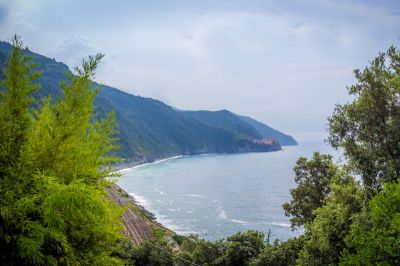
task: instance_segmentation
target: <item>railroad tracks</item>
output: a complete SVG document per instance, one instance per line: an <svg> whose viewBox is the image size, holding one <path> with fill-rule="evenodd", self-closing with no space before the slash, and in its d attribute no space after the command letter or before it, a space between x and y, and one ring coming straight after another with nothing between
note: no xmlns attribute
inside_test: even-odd
<svg viewBox="0 0 400 266"><path fill-rule="evenodd" d="M150 224L145 221L141 216L132 210L132 207L128 207L125 211L122 216L124 224L124 230L131 240L135 245L139 245L145 241L145 240L149 240L154 238L151 228ZM132 198L123 197L119 190L117 185L111 185L107 187L108 194L111 199L122 207L124 207L129 204L133 204L134 203Z"/></svg>

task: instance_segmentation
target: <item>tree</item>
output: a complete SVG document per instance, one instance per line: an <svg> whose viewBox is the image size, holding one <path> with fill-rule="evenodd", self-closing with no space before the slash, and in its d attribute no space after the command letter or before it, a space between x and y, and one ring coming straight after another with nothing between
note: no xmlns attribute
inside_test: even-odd
<svg viewBox="0 0 400 266"><path fill-rule="evenodd" d="M315 217L314 210L315 210L323 205L325 197L329 194L330 190L329 185L333 177L337 173L337 168L332 161L332 156L328 155L322 155L318 152L314 152L312 160L308 160L303 157L299 158L294 168L295 176L295 182L299 185L295 188L290 190L290 193L293 199L288 203L284 203L283 208L287 216L293 216L290 220L292 228L308 224L312 222Z"/></svg>
<svg viewBox="0 0 400 266"><path fill-rule="evenodd" d="M32 155L35 168L49 175L57 177L59 181L67 184L74 179L82 180L86 183L95 185L111 174L110 169L110 164L118 160L110 155L110 151L114 150L118 147L114 143L116 139L112 136L115 134L115 120L113 114L109 114L105 119L98 120L95 116L93 102L99 88L92 88L92 78L94 78L94 72L103 55L99 54L95 56L89 56L88 60L83 62L82 69L75 68L76 75L67 73L68 83L62 82L63 99L59 99L53 105L50 98L45 99L40 110L35 111L36 121L29 135L29 151Z"/></svg>
<svg viewBox="0 0 400 266"><path fill-rule="evenodd" d="M25 143L27 136L27 131L32 121L29 112L29 108L33 101L32 93L39 89L39 85L33 82L42 74L33 70L38 66L31 62L31 58L27 56L22 47L23 44L19 37L15 35L13 39L12 43L15 48L12 52L10 58L5 62L8 67L3 70L5 77L0 83L0 144L0 175L5 175L10 166L20 163L21 159L21 146Z"/></svg>
<svg viewBox="0 0 400 266"><path fill-rule="evenodd" d="M386 184L383 189L370 202L369 211L365 211L359 214L352 225L350 233L345 240L348 246L343 253L340 265L400 265L400 183Z"/></svg>
<svg viewBox="0 0 400 266"><path fill-rule="evenodd" d="M14 49L5 72L5 79L1 82L0 95L0 184L0 259L4 264L15 265L54 265L58 264L73 265L119 265L122 261L113 256L114 245L121 237L120 209L108 199L104 187L108 181L104 178L112 174L107 164L116 160L108 155L109 151L114 148L114 122L111 116L99 121L93 114L93 99L96 93L92 86L91 78L102 56L98 55L83 62L82 68L76 68L75 75L69 74L69 83L63 85L63 97L53 104L49 98L35 111L31 110L32 94L38 87L32 82L39 74L34 72L26 51L22 50L22 43L16 36L13 41Z"/></svg>
<svg viewBox="0 0 400 266"><path fill-rule="evenodd" d="M362 72L358 69L354 71L357 83L348 88L349 95L355 96L351 102L341 105L337 105L333 114L329 119L329 142L333 147L342 149L350 164L358 175L360 174L367 189L369 199L382 187L382 181L389 182L397 180L400 175L400 133L400 106L399 102L400 94L400 51L392 46L386 53L381 53Z"/></svg>
<svg viewBox="0 0 400 266"><path fill-rule="evenodd" d="M190 261L197 265L213 265L217 259L221 256L222 252L222 247L223 245L221 241L213 242L201 239L197 236L191 235L182 241L181 248L181 253L178 255L185 260L176 260L176 265L187 265L186 261Z"/></svg>
<svg viewBox="0 0 400 266"><path fill-rule="evenodd" d="M252 259L259 255L264 246L264 234L260 232L250 230L245 233L238 233L227 238L225 242L223 242L222 253L220 257L215 261L215 264L220 265L227 265L238 266L249 265Z"/></svg>
<svg viewBox="0 0 400 266"><path fill-rule="evenodd" d="M355 179L351 176L347 170L340 170L330 184L330 194L326 197L324 205L314 211L315 218L313 222L306 225L305 242L298 259L297 264L302 265L337 265L342 251L346 247L345 238L349 232L353 220L353 216L359 213L362 207L363 200L361 187Z"/></svg>
<svg viewBox="0 0 400 266"><path fill-rule="evenodd" d="M280 241L276 240L273 244L267 243L264 248L259 255L252 260L250 265L255 266L284 266L295 265L298 258L298 255L303 246L304 240L304 236L301 236L297 238L292 238L285 241Z"/></svg>
<svg viewBox="0 0 400 266"><path fill-rule="evenodd" d="M18 248L18 235L23 229L22 224L25 218L24 214L29 208L28 204L21 205L17 205L18 200L23 198L32 191L34 180L25 177L31 175L33 171L27 167L28 163L22 150L27 140L27 132L32 123L32 118L29 112L29 108L33 101L32 93L38 89L38 85L34 83L35 79L41 74L34 71L36 65L31 62L31 58L27 56L22 48L23 44L18 36L14 36L12 43L15 47L12 52L10 57L6 62L7 67L3 70L5 78L0 82L0 196L0 249L1 255L0 260L5 263L12 263L17 255L14 253ZM29 199L24 199L25 203L33 204ZM35 253L31 255L36 259Z"/></svg>
<svg viewBox="0 0 400 266"><path fill-rule="evenodd" d="M147 241L142 244L138 246L133 247L129 255L130 255L129 262L130 260L130 265L145 266L174 266L174 259L172 255L172 251L164 241L159 240L157 241Z"/></svg>

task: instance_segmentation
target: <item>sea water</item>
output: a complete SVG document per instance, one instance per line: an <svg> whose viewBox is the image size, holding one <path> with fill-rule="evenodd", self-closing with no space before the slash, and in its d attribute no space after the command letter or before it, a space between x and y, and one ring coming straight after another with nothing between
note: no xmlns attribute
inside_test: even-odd
<svg viewBox="0 0 400 266"><path fill-rule="evenodd" d="M139 203L154 214L160 223L180 234L197 234L201 237L210 240L224 238L239 231L244 232L251 229L261 231L265 233L271 232L271 239L277 238L284 240L297 235L301 233L301 229L293 231L290 226L289 219L285 215L281 204L290 201L290 189L295 187L293 168L298 158L302 156L310 158L314 151L333 154L336 159L339 155L322 142L305 142L295 146L288 146L277 152L229 154L212 154L176 157L169 160L134 167L122 170L118 184L135 198Z"/></svg>

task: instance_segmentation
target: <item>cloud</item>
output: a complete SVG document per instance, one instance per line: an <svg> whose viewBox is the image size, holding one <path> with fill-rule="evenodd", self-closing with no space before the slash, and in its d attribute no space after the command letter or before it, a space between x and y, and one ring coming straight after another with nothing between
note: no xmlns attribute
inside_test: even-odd
<svg viewBox="0 0 400 266"><path fill-rule="evenodd" d="M92 55L99 52L99 48L89 42L88 40L81 36L77 35L71 35L66 38L61 40L53 47L47 52L47 56L54 57L58 60L62 61L71 67L79 66L82 61L82 59L87 57L88 55Z"/></svg>
<svg viewBox="0 0 400 266"><path fill-rule="evenodd" d="M153 97L167 101L172 105L182 109L230 109L239 113L252 116L288 132L318 133L323 132L326 120L334 105L347 99L345 86L354 83L351 69L365 66L371 58L398 40L400 30L399 1L362 1L358 0L318 1L307 0L293 1L249 1L245 0L229 1L196 1L183 5L181 1L168 0L168 5L156 5L150 1L143 4L134 1L124 3L124 7L110 3L94 6L51 2L14 0L6 5L9 13L0 25L0 32L17 32L27 39L30 47L38 48L37 51L65 62L70 66L76 66L89 54L104 52L106 56L97 72L100 81L132 93ZM118 13L118 18L110 15Z"/></svg>
<svg viewBox="0 0 400 266"><path fill-rule="evenodd" d="M6 20L9 13L9 9L8 8L4 3L0 3L0 24L1 24Z"/></svg>

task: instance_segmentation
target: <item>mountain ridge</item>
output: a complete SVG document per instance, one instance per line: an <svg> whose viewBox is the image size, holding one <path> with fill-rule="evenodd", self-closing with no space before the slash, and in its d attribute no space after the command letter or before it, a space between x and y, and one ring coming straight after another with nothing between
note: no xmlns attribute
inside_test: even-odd
<svg viewBox="0 0 400 266"><path fill-rule="evenodd" d="M227 113L232 120L222 121L220 126L194 117L194 113L186 114L158 100L130 94L107 85L103 85L95 99L96 111L100 117L111 111L115 111L119 132L118 136L121 149L117 154L128 161L147 162L171 156L192 154L211 153L256 152L276 151L282 149L277 140L266 143L254 141L263 137L254 127L245 122L237 120L237 115L225 110L225 116ZM39 99L50 96L54 99L62 95L59 83L66 80L65 73L70 71L67 65L63 63L36 53L26 50L32 57L33 61L39 63L38 69L44 73L38 80L42 88L34 94L35 98ZM5 59L10 53L13 47L9 43L0 41L0 67L5 67ZM213 119L211 116L208 120Z"/></svg>

